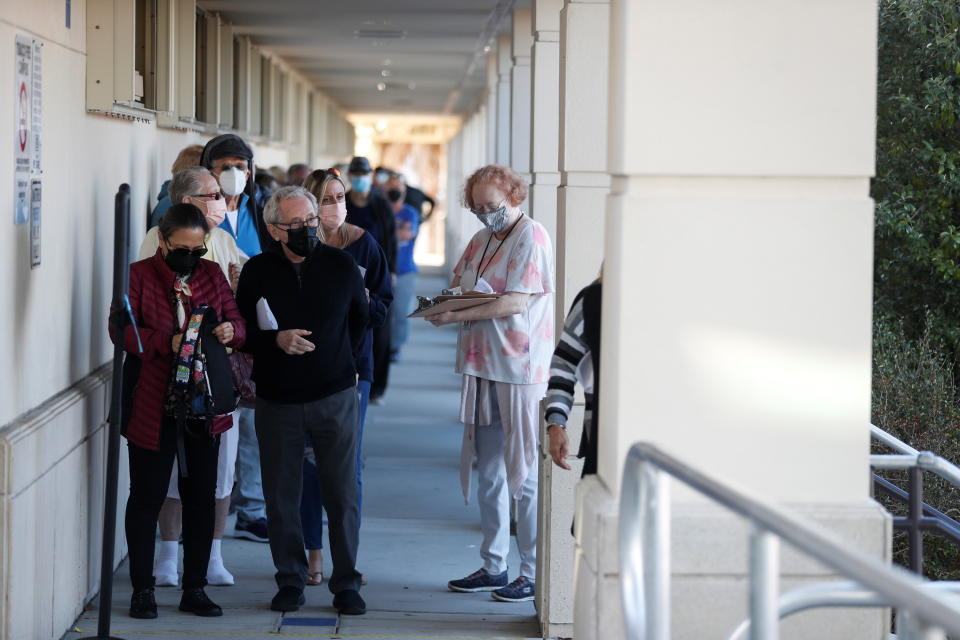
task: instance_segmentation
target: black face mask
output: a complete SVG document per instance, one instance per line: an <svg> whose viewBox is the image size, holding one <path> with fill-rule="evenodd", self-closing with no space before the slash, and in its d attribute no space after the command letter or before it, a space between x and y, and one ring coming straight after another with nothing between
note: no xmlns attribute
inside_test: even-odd
<svg viewBox="0 0 960 640"><path fill-rule="evenodd" d="M388 190L386 194L389 200L393 202L399 202L403 197L403 193L401 190L393 189L392 190Z"/></svg>
<svg viewBox="0 0 960 640"><path fill-rule="evenodd" d="M287 230L288 240L285 244L288 249L295 254L301 257L308 257L318 243L317 228L305 226L298 229L293 229Z"/></svg>
<svg viewBox="0 0 960 640"><path fill-rule="evenodd" d="M187 249L180 248L168 250L165 261L169 268L181 276L189 275L194 269L202 257L207 252L206 248L192 251Z"/></svg>

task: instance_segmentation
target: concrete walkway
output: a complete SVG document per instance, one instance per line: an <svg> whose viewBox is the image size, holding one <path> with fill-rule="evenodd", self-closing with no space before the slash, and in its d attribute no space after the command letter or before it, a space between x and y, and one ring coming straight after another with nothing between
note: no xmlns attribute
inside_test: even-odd
<svg viewBox="0 0 960 640"><path fill-rule="evenodd" d="M359 617L337 617L326 585L306 588L307 606L286 616L269 610L269 603L276 590L268 545L228 537L224 541L225 564L238 581L233 587L207 587L208 595L225 609L223 618L205 619L177 611L181 591L176 588L157 588L160 618L149 621L133 620L127 614L131 592L125 564L116 573L112 634L123 638L154 637L196 637L210 640L274 638L280 635L311 638L456 639L519 638L540 637L532 603L509 604L493 601L488 594L458 594L447 591L446 581L466 575L481 566L478 512L474 496L469 506L464 506L458 479L459 452L462 429L458 422L459 378L452 373L456 332L452 327L436 328L422 320L413 320L410 341L399 364L393 367L385 406L370 407L365 434L364 504L359 567L370 583L362 590L369 612ZM95 602L64 637L69 640L96 635L97 614ZM421 277L419 288L424 295L436 294L444 282L436 277ZM519 564L514 546L510 563L512 580ZM332 566L327 555L324 568Z"/></svg>

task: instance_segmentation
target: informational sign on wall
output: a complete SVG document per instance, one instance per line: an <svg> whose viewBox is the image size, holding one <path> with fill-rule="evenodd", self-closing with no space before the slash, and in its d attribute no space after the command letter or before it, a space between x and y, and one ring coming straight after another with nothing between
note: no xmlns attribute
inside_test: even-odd
<svg viewBox="0 0 960 640"><path fill-rule="evenodd" d="M14 154L14 212L16 224L27 223L29 210L32 141L30 135L30 126L33 108L31 91L33 68L32 62L33 52L33 39L17 34L15 41L15 88L14 111L15 117Z"/></svg>
<svg viewBox="0 0 960 640"><path fill-rule="evenodd" d="M41 237L41 217L42 187L40 178L33 178L31 182L30 226L31 268L35 268L40 265Z"/></svg>
<svg viewBox="0 0 960 640"><path fill-rule="evenodd" d="M41 134L42 130L42 42L34 39L32 56L31 101L32 110L31 121L32 153L31 169L34 174L41 174L42 140Z"/></svg>

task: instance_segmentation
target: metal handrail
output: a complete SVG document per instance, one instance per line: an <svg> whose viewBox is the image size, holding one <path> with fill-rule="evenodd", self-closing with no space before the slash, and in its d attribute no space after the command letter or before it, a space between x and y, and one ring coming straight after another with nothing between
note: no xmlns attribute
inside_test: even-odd
<svg viewBox="0 0 960 640"><path fill-rule="evenodd" d="M856 582L829 582L815 584L789 591L780 596L778 606L780 619L805 611L818 608L864 608L889 607L890 603L875 592L865 589ZM950 581L924 583L921 588L928 591L937 591L953 595L960 594L960 582ZM743 640L750 630L750 618L744 619L730 636L728 640Z"/></svg>
<svg viewBox="0 0 960 640"><path fill-rule="evenodd" d="M889 566L877 559L842 545L830 534L786 512L708 476L647 443L637 443L629 450L624 470L620 500L619 541L622 594L627 636L630 640L670 640L670 560L669 556L670 504L668 474L696 491L748 520L754 528L750 538L750 610L753 639L775 640L778 635L778 546L781 539L841 575L877 593L899 611L901 639L943 637L943 631L960 636L960 611L943 595L924 591L922 579L900 568Z"/></svg>

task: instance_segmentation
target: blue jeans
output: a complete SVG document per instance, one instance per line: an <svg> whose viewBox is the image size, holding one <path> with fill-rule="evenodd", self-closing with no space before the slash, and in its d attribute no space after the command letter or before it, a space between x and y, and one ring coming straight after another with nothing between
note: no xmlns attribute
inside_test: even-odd
<svg viewBox="0 0 960 640"><path fill-rule="evenodd" d="M303 487L301 503L301 518L303 531L304 545L307 550L323 549L323 497L319 483L319 478L314 456L311 452L304 456L303 467ZM358 511L362 511L362 444L365 420L371 385L369 381L359 380L357 387L359 398L359 428L356 458L357 480L359 496L358 505Z"/></svg>
<svg viewBox="0 0 960 640"><path fill-rule="evenodd" d="M260 462L260 454L255 427L254 409L241 407L237 410L238 416L239 441L236 465L236 483L232 498L232 507L240 521L251 522L266 517L266 505L263 493Z"/></svg>
<svg viewBox="0 0 960 640"><path fill-rule="evenodd" d="M391 333L391 352L398 354L406 343L409 333L409 320L408 315L413 312L416 289L416 272L411 272L398 276L394 290L394 299L389 312L389 318Z"/></svg>

